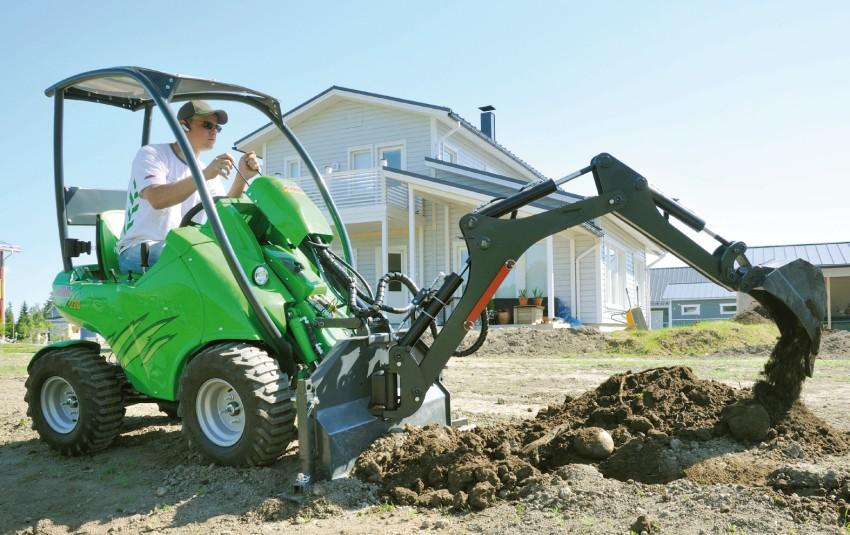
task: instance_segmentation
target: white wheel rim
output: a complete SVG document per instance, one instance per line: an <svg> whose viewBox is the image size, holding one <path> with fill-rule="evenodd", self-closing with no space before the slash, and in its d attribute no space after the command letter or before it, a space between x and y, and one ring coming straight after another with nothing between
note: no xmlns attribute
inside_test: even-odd
<svg viewBox="0 0 850 535"><path fill-rule="evenodd" d="M45 381L41 388L40 399L41 410L45 421L51 429L61 434L68 434L74 430L79 419L79 403L76 393L70 384L59 376L52 376Z"/></svg>
<svg viewBox="0 0 850 535"><path fill-rule="evenodd" d="M240 397L234 388L227 382L221 379L215 378L206 381L199 390L196 401L196 415L202 433L215 445L223 447L229 447L237 443L242 437L245 426L244 408Z"/></svg>

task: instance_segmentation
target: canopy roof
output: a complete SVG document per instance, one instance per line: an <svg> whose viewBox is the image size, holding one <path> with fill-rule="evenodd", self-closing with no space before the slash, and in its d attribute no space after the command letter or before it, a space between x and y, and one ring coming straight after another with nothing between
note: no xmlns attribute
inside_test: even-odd
<svg viewBox="0 0 850 535"><path fill-rule="evenodd" d="M179 101L195 99L254 101L255 105L263 106L274 116L280 117L279 102L272 96L241 86L187 76L166 73L159 71L137 67L115 67L86 72L63 80L47 88L44 93L51 98L57 91L64 91L65 98L88 101L117 106L135 111L153 104L154 99L143 80L149 81L152 88L167 101Z"/></svg>

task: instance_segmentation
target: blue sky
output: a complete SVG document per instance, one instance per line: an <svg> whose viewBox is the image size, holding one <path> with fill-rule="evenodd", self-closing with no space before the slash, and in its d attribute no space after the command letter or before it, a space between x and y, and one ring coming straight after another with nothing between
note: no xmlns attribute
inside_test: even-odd
<svg viewBox="0 0 850 535"><path fill-rule="evenodd" d="M52 279L61 268L53 198L52 103L42 93L47 86L78 72L115 65L136 65L241 84L278 96L286 110L334 84L447 106L476 124L479 105L496 105L498 141L549 176L560 176L583 166L598 152L611 152L701 216L719 235L757 245L850 240L848 170L845 161L850 140L850 5L846 2L527 2L321 2L30 2L4 5L0 94L0 140L6 160L0 182L0 239L23 247L7 263L7 301L42 302L48 297ZM66 180L69 185L125 188L131 160L140 139L141 114L69 102L66 121ZM229 150L233 141L264 123L258 112L234 110L215 151ZM161 123L155 125L153 140L169 141ZM590 183L577 183L572 191L591 194Z"/></svg>

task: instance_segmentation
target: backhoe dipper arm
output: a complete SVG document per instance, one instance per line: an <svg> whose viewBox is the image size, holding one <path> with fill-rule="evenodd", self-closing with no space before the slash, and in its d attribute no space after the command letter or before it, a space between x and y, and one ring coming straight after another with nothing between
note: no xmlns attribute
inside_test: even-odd
<svg viewBox="0 0 850 535"><path fill-rule="evenodd" d="M433 300L427 304L408 332L390 349L388 365L372 376L373 393L371 407L373 414L396 420L413 414L421 405L425 392L439 377L447 362L501 283L508 275L518 259L530 246L551 235L609 213L613 213L713 281L728 289L747 291L764 279L763 275L755 277L752 272L767 268L751 268L743 254L747 247L741 242L729 242L707 230L721 245L711 254L669 223L668 213L697 231L705 230L704 222L685 208L650 188L646 179L610 155L602 153L593 159L590 166L574 174L573 178L592 170L599 195L531 216L518 219L498 219L504 215L556 191L559 184L552 180L541 182L514 195L461 218L460 229L469 250L469 276L466 288L458 304L429 349L422 355L413 348L432 319L464 281L455 272L449 275ZM741 267L735 270L736 259Z"/></svg>

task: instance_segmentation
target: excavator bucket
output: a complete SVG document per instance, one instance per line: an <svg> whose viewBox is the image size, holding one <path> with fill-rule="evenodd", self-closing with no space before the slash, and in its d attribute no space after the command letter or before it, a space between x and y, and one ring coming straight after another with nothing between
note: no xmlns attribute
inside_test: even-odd
<svg viewBox="0 0 850 535"><path fill-rule="evenodd" d="M812 376L815 358L819 350L822 327L826 310L826 293L823 275L820 269L803 260L796 260L778 268L755 266L746 278L752 288L746 292L765 307L778 326L781 335L764 370L766 382L775 396L788 401L795 401L800 394L804 378Z"/></svg>

